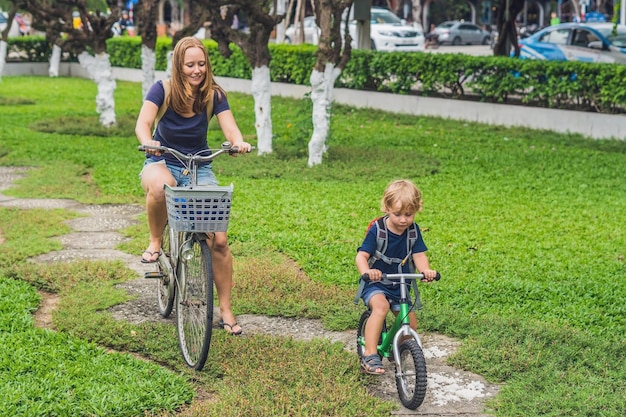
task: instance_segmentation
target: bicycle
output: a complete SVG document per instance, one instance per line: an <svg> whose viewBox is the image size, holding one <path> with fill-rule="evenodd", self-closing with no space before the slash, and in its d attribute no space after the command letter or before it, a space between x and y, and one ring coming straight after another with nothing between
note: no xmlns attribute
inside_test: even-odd
<svg viewBox="0 0 626 417"><path fill-rule="evenodd" d="M426 394L427 382L427 375L426 364L421 340L417 332L410 327L409 314L413 308L409 302L409 285L413 286L415 298L413 305L421 310L421 306L416 281L424 278L424 274L416 273L400 273L398 274L383 274L381 282L387 285L399 285L401 294L400 301L400 310L388 331L385 320L378 343L377 350L379 355L395 363L395 381L401 403L407 408L415 410L423 403ZM361 314L357 330L357 353L361 361L365 351L365 326L372 312L368 309ZM368 274L363 274L360 278L360 286L355 300L357 303L364 284L370 280ZM440 280L439 272L434 280Z"/></svg>
<svg viewBox="0 0 626 417"><path fill-rule="evenodd" d="M199 164L211 161L220 155L237 153L238 149L225 142L219 150L211 151L211 155L202 155L204 151L194 155L186 155L172 148L161 146L139 146L138 151L155 150L172 154L184 164L191 177L191 185L184 187L172 187L165 185L167 220L162 236L161 254L156 265L156 271L146 272L145 278L158 279L157 294L159 312L163 318L168 318L176 304L176 320L179 345L183 358L188 366L199 371L203 368L207 359L212 335L213 309L213 282L212 255L207 240L211 240L213 232L223 232L227 230L232 199L233 186L206 186L197 184L197 169Z"/></svg>

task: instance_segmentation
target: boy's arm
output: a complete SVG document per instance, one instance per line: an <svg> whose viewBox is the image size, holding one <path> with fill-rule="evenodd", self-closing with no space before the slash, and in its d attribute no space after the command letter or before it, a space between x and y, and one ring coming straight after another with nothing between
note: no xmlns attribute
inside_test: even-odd
<svg viewBox="0 0 626 417"><path fill-rule="evenodd" d="M376 281L382 279L382 274L380 270L376 269L370 269L368 262L369 258L370 258L370 254L364 251L358 251L355 260L357 268L359 275L368 274L371 281Z"/></svg>
<svg viewBox="0 0 626 417"><path fill-rule="evenodd" d="M424 280L429 282L434 280L436 276L437 271L430 268L429 262L425 252L419 252L413 254L413 261L417 271L425 276Z"/></svg>

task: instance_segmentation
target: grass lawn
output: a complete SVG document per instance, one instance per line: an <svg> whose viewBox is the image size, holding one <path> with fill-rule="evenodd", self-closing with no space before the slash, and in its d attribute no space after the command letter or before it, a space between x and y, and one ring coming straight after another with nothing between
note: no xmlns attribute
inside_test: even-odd
<svg viewBox="0 0 626 417"><path fill-rule="evenodd" d="M483 375L491 381L504 383L499 395L487 404L495 416L624 416L626 412L626 227L626 141L600 141L543 131L500 127L334 106L327 154L321 167L307 168L307 144L311 134L311 101L274 97L272 103L274 154L218 159L213 166L222 184L235 183L233 214L229 229L236 266L235 312L321 319L329 330L355 329L360 311L352 302L358 279L353 259L370 220L378 216L382 190L391 179L410 178L421 188L426 203L416 219L423 232L432 266L441 272L442 280L420 290L425 309L419 313L421 331L438 332L464 340L461 350L450 359L451 364ZM176 415L265 416L388 415L394 406L368 396L365 388L372 378L360 376L355 358L336 344L260 336L237 339L216 332L205 371L193 374L182 365L173 328L155 323L135 325L115 321L105 309L128 298L113 285L134 276L118 262L80 262L42 267L26 261L28 257L59 248L53 237L68 232L63 221L78 214L72 212L0 208L0 392L0 408L16 415L142 415ZM5 76L0 84L0 165L32 167L27 176L3 194L28 198L69 198L85 203L143 203L138 177L142 162L133 131L141 100L141 84L118 81L115 96L118 127L108 130L100 127L95 109L96 85L87 79ZM62 300L53 318L57 333L34 328L31 314L39 303L36 288L58 293ZM244 136L255 142L252 96L232 93L229 100ZM120 248L140 255L147 241L147 228L143 225L124 230L131 240ZM213 123L208 143L219 146L223 139ZM288 267L294 263L307 278ZM205 399L189 406L192 397Z"/></svg>

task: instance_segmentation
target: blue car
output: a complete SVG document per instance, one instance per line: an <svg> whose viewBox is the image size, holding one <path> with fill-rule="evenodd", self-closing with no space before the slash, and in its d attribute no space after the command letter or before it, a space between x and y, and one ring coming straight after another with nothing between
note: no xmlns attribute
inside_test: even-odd
<svg viewBox="0 0 626 417"><path fill-rule="evenodd" d="M626 64L626 25L617 25L617 35L613 34L614 25L610 23L565 23L548 27L527 38L520 40L520 57L527 59L538 59L560 61L572 61L618 63Z"/></svg>

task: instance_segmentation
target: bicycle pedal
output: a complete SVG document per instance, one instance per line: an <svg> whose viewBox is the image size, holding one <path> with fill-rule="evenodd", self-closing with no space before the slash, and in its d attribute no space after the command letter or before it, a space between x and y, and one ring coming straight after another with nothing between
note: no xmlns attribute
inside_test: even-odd
<svg viewBox="0 0 626 417"><path fill-rule="evenodd" d="M144 278L149 279L159 279L163 278L164 275L160 272L156 271L152 271L148 272L145 272L144 274Z"/></svg>

